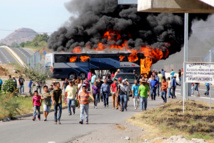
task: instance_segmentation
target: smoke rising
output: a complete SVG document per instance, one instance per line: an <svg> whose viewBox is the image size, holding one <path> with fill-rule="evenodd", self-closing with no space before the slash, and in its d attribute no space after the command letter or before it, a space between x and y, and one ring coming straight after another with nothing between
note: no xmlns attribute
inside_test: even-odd
<svg viewBox="0 0 214 143"><path fill-rule="evenodd" d="M78 46L83 48L87 46L93 48L91 49L97 48L97 44L101 42L106 45L121 45L125 40L130 48L139 48L146 45L149 45L154 48L158 48L163 51L164 51L168 48L170 54L180 51L183 44L183 17L174 14L166 13L157 14L141 13L137 13L137 5L118 5L118 0L73 0L68 3L64 5L73 16L69 18L70 22L65 26L60 28L55 32L51 36L48 42L48 48L54 51L66 51L71 52L74 48ZM114 40L109 41L102 35L107 31L115 31L122 36L118 39L116 34ZM170 47L163 47L166 43L170 43Z"/></svg>

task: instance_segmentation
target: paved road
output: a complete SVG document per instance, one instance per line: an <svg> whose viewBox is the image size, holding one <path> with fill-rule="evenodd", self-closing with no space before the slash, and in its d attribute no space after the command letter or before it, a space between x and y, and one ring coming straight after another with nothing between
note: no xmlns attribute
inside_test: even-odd
<svg viewBox="0 0 214 143"><path fill-rule="evenodd" d="M13 54L6 49L7 48L0 47L0 64L16 63L16 64L20 63L18 61ZM27 57L32 56L34 52L34 51L30 49L20 48L11 48L25 64L27 61Z"/></svg>
<svg viewBox="0 0 214 143"><path fill-rule="evenodd" d="M13 51L21 58L24 63L27 63L27 57L28 57L32 56L32 52L31 54L27 51L25 50L27 49L19 48L12 48Z"/></svg>
<svg viewBox="0 0 214 143"><path fill-rule="evenodd" d="M33 117L24 118L21 120L13 121L4 123L0 123L0 142L15 143L13 142L20 143L46 143L49 141L56 141L56 143L63 143L71 141L77 138L90 133L97 130L104 128L109 125L123 122L125 120L130 117L134 114L141 111L139 109L134 111L133 107L132 102L129 102L128 112L121 112L114 110L110 107L106 109L103 106L101 102L98 106L98 109L94 109L92 104L90 105L89 114L90 114L89 119L89 125L83 124L85 125L78 125L79 117L79 109L77 109L76 115L68 116L67 109L64 109L62 115L62 125L54 125L53 112L49 115L47 122L41 121L36 121L34 122L30 119ZM162 100L159 96L156 101L150 101L149 99L148 107L153 108L164 104ZM197 98L199 97L190 97L190 99L197 100L202 100L206 102L210 102L207 98L203 97ZM178 87L177 94L178 100L183 98L179 95L180 87ZM201 92L205 92L205 86L201 87ZM109 104L112 105L111 99ZM169 101L173 101L170 98ZM43 115L42 118L43 120Z"/></svg>
<svg viewBox="0 0 214 143"><path fill-rule="evenodd" d="M0 47L0 63L3 64L14 63L18 63L16 59L8 52L9 51L4 48Z"/></svg>

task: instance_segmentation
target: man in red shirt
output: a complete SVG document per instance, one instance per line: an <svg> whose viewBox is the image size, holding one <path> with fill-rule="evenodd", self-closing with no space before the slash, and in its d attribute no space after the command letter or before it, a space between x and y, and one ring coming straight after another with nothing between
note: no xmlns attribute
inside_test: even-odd
<svg viewBox="0 0 214 143"><path fill-rule="evenodd" d="M117 80L118 79L114 78L113 77L114 83L112 83L110 88L113 100L113 109L115 109L115 100L116 102L116 108L118 106L117 103L117 98L116 100L117 96L116 98L117 84Z"/></svg>

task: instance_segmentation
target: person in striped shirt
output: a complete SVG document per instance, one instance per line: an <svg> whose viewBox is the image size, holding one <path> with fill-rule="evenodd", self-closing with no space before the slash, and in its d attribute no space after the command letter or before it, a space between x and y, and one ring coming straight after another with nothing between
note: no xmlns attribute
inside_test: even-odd
<svg viewBox="0 0 214 143"><path fill-rule="evenodd" d="M89 103L89 97L91 97L94 102L94 98L93 95L92 95L88 92L87 91L86 85L84 83L82 86L82 91L79 93L78 98L80 106L80 119L79 123L82 124L83 124L84 113L85 111L85 119L87 125L88 123L88 119Z"/></svg>

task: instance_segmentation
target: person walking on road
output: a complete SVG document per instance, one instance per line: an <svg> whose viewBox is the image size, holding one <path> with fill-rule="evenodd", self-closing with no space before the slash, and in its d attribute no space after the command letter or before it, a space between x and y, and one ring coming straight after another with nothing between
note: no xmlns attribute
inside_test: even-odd
<svg viewBox="0 0 214 143"><path fill-rule="evenodd" d="M68 114L71 115L72 115L71 109L71 105L73 109L73 114L75 114L75 100L77 92L77 89L74 85L73 81L69 81L69 85L66 87L65 92L66 97L67 95L67 100Z"/></svg>
<svg viewBox="0 0 214 143"><path fill-rule="evenodd" d="M168 98L170 98L171 94L171 81L169 76L167 80L168 86Z"/></svg>
<svg viewBox="0 0 214 143"><path fill-rule="evenodd" d="M167 104L167 95L168 81L167 83L165 78L162 78L161 91L161 96L165 104L166 102Z"/></svg>
<svg viewBox="0 0 214 143"><path fill-rule="evenodd" d="M135 79L134 84L132 87L132 95L135 111L138 107L139 103L139 93L138 95L139 84L137 83L137 79L136 81Z"/></svg>
<svg viewBox="0 0 214 143"><path fill-rule="evenodd" d="M48 86L44 86L43 88L44 92L42 95L42 98L41 98L43 101L43 107L44 121L47 121L47 117L51 109L51 96L52 96L48 90Z"/></svg>
<svg viewBox="0 0 214 143"><path fill-rule="evenodd" d="M156 100L156 90L159 83L158 82L155 78L155 76L152 76L152 79L150 81L150 88L151 86L150 92L151 98L152 100Z"/></svg>
<svg viewBox="0 0 214 143"><path fill-rule="evenodd" d="M24 81L25 83L24 77L23 79L21 75L18 80L19 86L19 92L20 94L24 94Z"/></svg>
<svg viewBox="0 0 214 143"><path fill-rule="evenodd" d="M172 93L171 91L172 99L176 98L175 91L176 93L176 85L180 85L176 82L176 77L175 75L172 79L171 84L171 89Z"/></svg>
<svg viewBox="0 0 214 143"><path fill-rule="evenodd" d="M52 100L54 107L54 118L55 124L57 124L57 120L59 124L61 124L60 119L61 119L62 109L62 89L60 89L60 83L58 82L55 83L56 86L54 90L53 91ZM57 119L57 113L59 107L59 114Z"/></svg>
<svg viewBox="0 0 214 143"><path fill-rule="evenodd" d="M32 99L32 103L34 108L33 117L34 118L31 120L35 121L36 117L36 113L38 116L38 120L40 120L40 111L41 101L41 97L42 96L38 95L38 91L34 91L34 95ZM38 113L35 112L38 111Z"/></svg>
<svg viewBox="0 0 214 143"><path fill-rule="evenodd" d="M65 93L66 88L69 84L67 77L66 79L65 77L65 80L62 85L62 90L63 88Z"/></svg>
<svg viewBox="0 0 214 143"><path fill-rule="evenodd" d="M101 93L103 97L104 107L108 106L107 107L109 106L109 102L110 88L109 84L107 84L107 79L105 79L103 84L102 85L100 91L101 89Z"/></svg>
<svg viewBox="0 0 214 143"><path fill-rule="evenodd" d="M163 76L159 70L158 76L159 80L158 90L160 91L157 93L161 93L161 85Z"/></svg>
<svg viewBox="0 0 214 143"><path fill-rule="evenodd" d="M88 116L89 110L89 97L91 97L94 102L94 99L92 95L88 93L86 89L86 85L83 85L83 86L82 90L78 96L78 98L80 105L80 119L79 123L82 124L83 124L84 114L85 111L85 120L86 124L88 124L89 118L89 114Z"/></svg>
<svg viewBox="0 0 214 143"><path fill-rule="evenodd" d="M148 100L147 99L149 94L150 96L150 91L149 87L146 82L145 80L141 80L140 83L141 81L141 85L139 86L138 93L140 96L141 100L140 104L141 102L141 109L142 111L147 109L147 104Z"/></svg>
<svg viewBox="0 0 214 143"><path fill-rule="evenodd" d="M29 94L32 95L32 87L33 81L30 79L28 86L29 88Z"/></svg>
<svg viewBox="0 0 214 143"><path fill-rule="evenodd" d="M166 78L165 76L165 72L163 68L161 71L162 76Z"/></svg>
<svg viewBox="0 0 214 143"><path fill-rule="evenodd" d="M197 96L200 96L199 89L200 84L199 83L195 83L195 91L197 91Z"/></svg>
<svg viewBox="0 0 214 143"><path fill-rule="evenodd" d="M91 81L91 87L94 85L94 81L96 81L97 77L95 73L93 71Z"/></svg>
<svg viewBox="0 0 214 143"><path fill-rule="evenodd" d="M98 100L99 93L100 91L99 90L99 86L98 88L97 83L98 82L94 81L94 85L92 87L92 91L91 92L94 98L94 108L98 109L97 108Z"/></svg>
<svg viewBox="0 0 214 143"><path fill-rule="evenodd" d="M171 78L172 79L173 79L175 74L175 72L172 68L171 70L171 74L170 72Z"/></svg>
<svg viewBox="0 0 214 143"><path fill-rule="evenodd" d="M124 108L127 112L127 96L126 93L127 95L126 91L127 93L125 83L127 81L123 80L121 84L121 79L119 80L120 82L119 86L118 84L117 92L118 92L120 97L121 111L122 113L124 110Z"/></svg>
<svg viewBox="0 0 214 143"><path fill-rule="evenodd" d="M0 77L0 92L2 89L3 81Z"/></svg>
<svg viewBox="0 0 214 143"><path fill-rule="evenodd" d="M205 83L206 88L206 92L203 94L208 96L209 95L210 87L210 83Z"/></svg>
<svg viewBox="0 0 214 143"><path fill-rule="evenodd" d="M100 77L98 77L97 84L98 88L99 86L99 92L100 90L100 89L103 83L103 80L102 82ZM100 100L104 100L103 99L100 92L99 93L98 99L100 103Z"/></svg>
<svg viewBox="0 0 214 143"><path fill-rule="evenodd" d="M181 79L182 73L180 68L178 72L179 81L179 85L181 85Z"/></svg>
<svg viewBox="0 0 214 143"><path fill-rule="evenodd" d="M117 92L117 80L118 79L114 78L113 77L114 83L111 84L111 88L109 89L111 89L111 93L113 101L113 109L116 109L114 108L118 106L117 103L116 90ZM115 105L116 105L116 106L115 107Z"/></svg>

